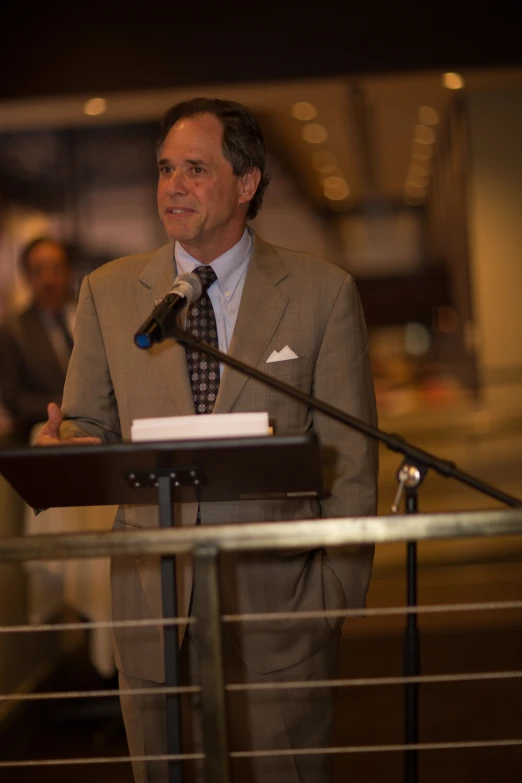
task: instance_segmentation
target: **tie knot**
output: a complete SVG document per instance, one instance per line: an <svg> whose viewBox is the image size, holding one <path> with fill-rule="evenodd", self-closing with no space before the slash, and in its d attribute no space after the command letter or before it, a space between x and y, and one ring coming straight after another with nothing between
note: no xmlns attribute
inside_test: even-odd
<svg viewBox="0 0 522 783"><path fill-rule="evenodd" d="M199 277L201 281L203 286L203 290L205 291L217 280L217 276L213 268L209 265L201 265L193 270L195 274Z"/></svg>

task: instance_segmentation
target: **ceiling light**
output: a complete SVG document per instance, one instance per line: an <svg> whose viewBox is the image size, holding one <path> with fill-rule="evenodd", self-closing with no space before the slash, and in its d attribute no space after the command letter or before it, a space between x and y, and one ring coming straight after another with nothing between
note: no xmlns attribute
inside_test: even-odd
<svg viewBox="0 0 522 783"><path fill-rule="evenodd" d="M302 127L301 132L302 138L309 143L316 144L322 143L328 139L328 133L325 127L317 123L308 123Z"/></svg>
<svg viewBox="0 0 522 783"><path fill-rule="evenodd" d="M350 193L349 186L343 178L338 176L330 176L325 179L323 183L324 194L329 200L340 201L348 197Z"/></svg>
<svg viewBox="0 0 522 783"><path fill-rule="evenodd" d="M420 142L424 144L433 144L435 140L435 134L433 130L430 126L422 124L416 124L414 131L414 140Z"/></svg>
<svg viewBox="0 0 522 783"><path fill-rule="evenodd" d="M83 107L84 114L94 116L102 114L106 111L107 105L107 101L102 98L92 98L85 103Z"/></svg>
<svg viewBox="0 0 522 783"><path fill-rule="evenodd" d="M317 116L317 111L316 107L312 104L308 102L297 102L292 107L292 116L296 119L303 121L309 121Z"/></svg>
<svg viewBox="0 0 522 783"><path fill-rule="evenodd" d="M443 74L442 79L442 85L448 89L457 90L463 88L465 83L463 78L460 74L453 72L448 72Z"/></svg>
<svg viewBox="0 0 522 783"><path fill-rule="evenodd" d="M314 152L312 160L313 160L313 167L319 172L325 174L331 173L337 169L337 162L335 157L332 153L322 150Z"/></svg>
<svg viewBox="0 0 522 783"><path fill-rule="evenodd" d="M344 178L339 176L331 176L326 178L323 182L324 187L332 189L341 188L347 187L347 184Z"/></svg>
<svg viewBox="0 0 522 783"><path fill-rule="evenodd" d="M432 107L428 106L420 106L418 113L419 122L423 124L428 126L437 124L439 121L439 115Z"/></svg>

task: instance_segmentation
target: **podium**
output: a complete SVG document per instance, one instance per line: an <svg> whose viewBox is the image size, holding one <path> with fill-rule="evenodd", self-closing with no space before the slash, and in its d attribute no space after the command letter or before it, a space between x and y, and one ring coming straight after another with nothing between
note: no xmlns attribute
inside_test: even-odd
<svg viewBox="0 0 522 783"><path fill-rule="evenodd" d="M300 435L274 436L165 442L124 443L105 445L71 445L0 450L0 472L29 505L38 510L54 507L125 504L158 504L160 527L169 527L175 524L173 503L322 497L323 489L319 441L314 433ZM163 618L177 618L176 562L174 557L161 557ZM179 685L179 659L178 626L169 624L164 626L165 684L170 687ZM181 753L181 707L179 694L167 694L166 698L167 750L169 756ZM216 612L200 603L200 623L209 625L205 633L212 658L219 659L220 653L211 637L216 637ZM169 783L182 783L181 761L169 761ZM200 672L204 701L206 676L215 676L216 668L204 666ZM215 744L216 725L206 728L204 719L203 736L209 735L211 744ZM206 592L207 601L215 602L218 597Z"/></svg>

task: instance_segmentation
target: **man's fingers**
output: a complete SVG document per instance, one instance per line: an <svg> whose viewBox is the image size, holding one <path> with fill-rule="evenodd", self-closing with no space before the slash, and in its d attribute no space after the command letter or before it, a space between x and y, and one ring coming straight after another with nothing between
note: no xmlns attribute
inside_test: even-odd
<svg viewBox="0 0 522 783"><path fill-rule="evenodd" d="M54 438L42 431L34 443L33 446L67 446L84 445L101 444L101 439L93 437L65 438L64 439Z"/></svg>
<svg viewBox="0 0 522 783"><path fill-rule="evenodd" d="M63 419L59 406L51 402L48 406L48 420L35 440L33 445L38 446L63 445L78 445L101 444L101 438L87 436L83 437L61 438L60 429Z"/></svg>

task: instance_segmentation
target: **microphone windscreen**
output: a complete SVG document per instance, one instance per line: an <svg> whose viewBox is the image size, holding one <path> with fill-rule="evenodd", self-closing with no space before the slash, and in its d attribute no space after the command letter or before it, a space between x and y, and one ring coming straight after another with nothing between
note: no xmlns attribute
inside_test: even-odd
<svg viewBox="0 0 522 783"><path fill-rule="evenodd" d="M189 305L198 300L202 293L202 283L199 277L193 273L183 273L176 278L173 287L169 293L176 294L185 298Z"/></svg>

